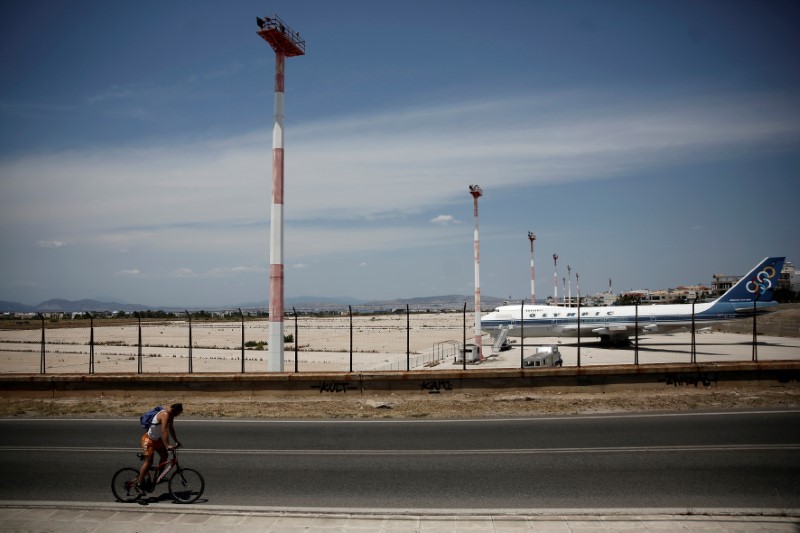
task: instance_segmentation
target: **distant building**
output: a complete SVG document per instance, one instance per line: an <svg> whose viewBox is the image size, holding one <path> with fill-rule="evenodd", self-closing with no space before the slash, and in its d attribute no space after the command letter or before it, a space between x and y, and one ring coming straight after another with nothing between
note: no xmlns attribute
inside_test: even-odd
<svg viewBox="0 0 800 533"><path fill-rule="evenodd" d="M796 292L800 291L800 271L797 270L791 261L786 261L781 271L781 274L778 283L778 287Z"/></svg>
<svg viewBox="0 0 800 533"><path fill-rule="evenodd" d="M736 284L742 276L738 275L713 274L712 281L711 292L713 296L720 296Z"/></svg>
<svg viewBox="0 0 800 533"><path fill-rule="evenodd" d="M711 291L710 287L703 285L686 286L683 285L676 287L675 291L679 296L680 298L690 302L696 299L699 301L710 295Z"/></svg>

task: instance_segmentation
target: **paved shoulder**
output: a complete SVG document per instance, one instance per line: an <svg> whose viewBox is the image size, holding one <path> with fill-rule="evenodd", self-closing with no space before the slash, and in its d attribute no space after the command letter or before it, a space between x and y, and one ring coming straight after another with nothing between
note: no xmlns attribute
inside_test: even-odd
<svg viewBox="0 0 800 533"><path fill-rule="evenodd" d="M482 531L490 532L537 531L569 532L582 530L603 531L748 531L796 533L800 527L800 510L702 510L689 514L668 513L656 510L607 510L592 514L576 510L509 512L501 514L485 513L457 514L443 510L420 514L410 510L361 510L350 512L283 511L265 508L236 508L217 506L184 507L171 504L137 505L55 502L7 502L0 502L0 532L106 532L121 533L142 531L155 532L160 531L198 533L230 531L247 532L335 531L414 532L435 531L439 532Z"/></svg>

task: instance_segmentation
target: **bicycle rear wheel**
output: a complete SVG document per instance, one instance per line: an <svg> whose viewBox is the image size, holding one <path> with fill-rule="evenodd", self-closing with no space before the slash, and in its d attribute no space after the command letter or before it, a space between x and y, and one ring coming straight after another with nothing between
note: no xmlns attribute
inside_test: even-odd
<svg viewBox="0 0 800 533"><path fill-rule="evenodd" d="M185 504L192 503L198 499L203 493L205 484L204 479L200 473L195 470L188 468L181 468L173 474L169 481L169 491L176 502Z"/></svg>
<svg viewBox="0 0 800 533"><path fill-rule="evenodd" d="M136 468L127 467L121 469L114 474L111 485L112 491L117 500L123 502L133 502L139 498L139 492L135 487L139 472Z"/></svg>

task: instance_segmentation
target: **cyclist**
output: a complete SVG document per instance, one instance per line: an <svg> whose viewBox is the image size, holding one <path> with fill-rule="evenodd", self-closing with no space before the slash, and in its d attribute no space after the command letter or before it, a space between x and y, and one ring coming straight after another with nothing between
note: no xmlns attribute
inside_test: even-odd
<svg viewBox="0 0 800 533"><path fill-rule="evenodd" d="M144 492L141 486L142 481L146 478L149 469L152 464L155 451L159 452L160 464L167 460L168 451L180 446L174 430L174 418L180 415L183 411L183 407L181 403L175 403L168 408L158 412L152 421L150 426L140 439L144 454L144 460L136 484L137 488L140 492ZM175 446L170 445L170 436L175 440Z"/></svg>

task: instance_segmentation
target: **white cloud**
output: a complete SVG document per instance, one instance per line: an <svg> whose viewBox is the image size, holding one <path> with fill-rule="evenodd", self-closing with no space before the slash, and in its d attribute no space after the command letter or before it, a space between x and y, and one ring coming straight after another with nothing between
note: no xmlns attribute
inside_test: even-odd
<svg viewBox="0 0 800 533"><path fill-rule="evenodd" d="M292 265L292 268L299 269L303 269L308 268L311 266L309 264L301 263L297 263Z"/></svg>
<svg viewBox="0 0 800 533"><path fill-rule="evenodd" d="M55 240L42 240L44 241L39 241L35 244L40 248L51 249L60 248L67 245L67 243L63 241Z"/></svg>
<svg viewBox="0 0 800 533"><path fill-rule="evenodd" d="M446 213L455 205L470 204L466 185L478 181L488 196L498 188L530 187L540 184L630 176L645 169L737 156L744 151L779 150L800 139L800 109L791 98L778 94L715 95L648 102L596 94L566 93L444 104L386 113L287 125L284 240L286 263L302 269L321 257L364 251L371 253L440 246L462 239L469 245L472 236L453 215L428 213ZM3 249L25 263L22 250L32 242L43 248L69 247L117 253L125 249L147 268L149 278L179 257L198 271L182 267L163 277L224 278L268 271L264 266L210 267L208 262L193 262L199 255L225 257L237 265L259 265L268 262L272 132L266 129L222 139L157 143L111 149L56 152L0 161L0 224L43 236L58 227L59 240L38 240L30 236L16 251L5 236ZM122 98L130 88L115 89L94 100ZM422 228L409 222L424 212L427 222ZM7 280L28 276L4 271Z"/></svg>
<svg viewBox="0 0 800 533"><path fill-rule="evenodd" d="M430 220L431 223L439 225L461 224L461 221L456 219L450 215L440 215Z"/></svg>
<svg viewBox="0 0 800 533"><path fill-rule="evenodd" d="M138 269L125 269L115 273L116 276L131 277L138 277L142 275L142 272Z"/></svg>
<svg viewBox="0 0 800 533"><path fill-rule="evenodd" d="M258 274L268 272L266 268L259 266L239 266L235 267L216 267L204 272L197 272L188 268L180 268L172 271L170 277L191 278L229 278L244 274L250 274L254 273Z"/></svg>
<svg viewBox="0 0 800 533"><path fill-rule="evenodd" d="M367 216L388 211L406 213L447 203L458 197L475 176L485 176L480 183L486 191L492 188L605 178L617 175L628 175L640 169L716 157L725 152L734 153L744 146L766 149L800 135L800 114L787 99L774 98L770 95L697 97L693 100L650 102L614 101L604 97L570 95L557 102L558 114L547 110L539 98L500 99L490 102L471 102L341 121L319 122L287 130L293 149L287 152L287 190L302 183L302 195L287 193L288 199L297 198L295 218Z"/></svg>
<svg viewBox="0 0 800 533"><path fill-rule="evenodd" d="M652 102L612 101L570 94L553 103L553 97L505 98L492 101L442 105L381 115L308 123L287 128L285 217L289 220L328 218L401 217L462 199L464 187L479 174L482 188L528 186L540 183L604 178L666 163L671 164L737 151L742 147L772 147L800 135L800 113L793 104L773 95L698 97L693 100ZM4 176L0 221L58 226L78 238L117 240L116 247L131 248L133 243L156 243L167 248L201 246L220 249L242 246L239 230L269 220L271 131L264 130L220 140L119 148L114 150L56 153L0 163L0 175ZM432 220L433 224L457 223L442 217ZM555 104L560 113L549 112L547 104ZM85 190L92 190L92 201L86 203ZM81 205L82 215L75 217L74 205ZM60 245L66 241L41 241ZM111 221L99 226L97 220Z"/></svg>
<svg viewBox="0 0 800 533"><path fill-rule="evenodd" d="M258 266L250 266L246 267L242 266L236 267L219 267L212 269L201 276L204 277L232 277L240 274L257 273L263 273L268 271L266 268Z"/></svg>

